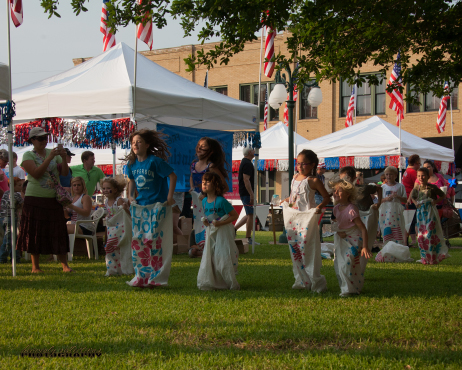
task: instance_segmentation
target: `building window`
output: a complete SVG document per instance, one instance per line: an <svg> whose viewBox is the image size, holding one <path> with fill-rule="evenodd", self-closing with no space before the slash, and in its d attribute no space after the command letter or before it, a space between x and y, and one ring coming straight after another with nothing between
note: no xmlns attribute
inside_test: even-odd
<svg viewBox="0 0 462 370"><path fill-rule="evenodd" d="M257 83L255 84L246 84L240 86L240 100L248 102L257 105L258 99L258 88L259 84ZM260 102L260 120L263 121L264 117L265 95L266 89L269 88L268 95L268 99L271 92L275 85L275 83L261 83ZM269 121L279 120L279 110L275 110L269 106Z"/></svg>
<svg viewBox="0 0 462 370"><path fill-rule="evenodd" d="M308 102L308 96L312 88L305 85L300 93L300 91L299 90L300 108L300 119L310 119L317 118L317 107L312 107Z"/></svg>
<svg viewBox="0 0 462 370"><path fill-rule="evenodd" d="M357 93L356 116L367 116L379 114L385 114L385 90L386 86L384 78L377 86L365 82L357 88ZM349 101L351 96L352 86L347 83L347 81L341 81L340 102L341 103L340 112L340 117L346 117Z"/></svg>
<svg viewBox="0 0 462 370"><path fill-rule="evenodd" d="M413 91L412 85L409 85L408 89L409 89L411 96L416 98L420 104L407 103L407 112L410 113L417 112L438 111L441 100L441 97L436 96L432 92L424 94L417 93ZM452 104L452 109L458 109L458 84L452 92L450 102L448 106L449 110ZM453 82L451 82L451 86L455 86Z"/></svg>
<svg viewBox="0 0 462 370"><path fill-rule="evenodd" d="M259 183L259 188L258 186L260 196L259 201L261 203L269 203L272 199L273 194L275 194L276 175L276 171L258 171Z"/></svg>
<svg viewBox="0 0 462 370"><path fill-rule="evenodd" d="M222 94L228 96L228 91L227 86L220 86L218 87L212 87L208 88L210 89L217 92Z"/></svg>

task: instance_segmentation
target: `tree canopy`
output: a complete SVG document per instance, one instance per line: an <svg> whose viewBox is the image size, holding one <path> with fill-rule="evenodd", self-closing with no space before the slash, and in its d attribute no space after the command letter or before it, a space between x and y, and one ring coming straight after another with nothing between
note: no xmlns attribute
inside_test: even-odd
<svg viewBox="0 0 462 370"><path fill-rule="evenodd" d="M401 58L403 85L410 84L415 92L425 93L432 91L440 97L443 93L443 82L450 80L457 82L462 81L462 5L460 1L442 0L430 0L420 1L402 0L398 2L391 0L240 0L153 0L140 5L134 0L113 0L108 5L110 27L115 30L132 22L141 22L145 11L152 11L154 24L160 29L166 25L165 15L170 14L181 24L186 36L197 30L200 42L204 43L217 36L222 40L213 48L189 57L186 61L190 70L199 65L227 64L232 56L242 51L246 43L257 39L263 25L275 27L278 31L285 30L289 32L287 40L288 55L276 55L276 60L282 67L297 60L300 67L297 78L302 82L314 77L319 81L346 79L350 84L363 83L366 79L373 84L380 82L375 75L363 75L361 69L367 62L372 62L384 76L392 68L399 50ZM49 16L58 16L58 0L42 0L42 5ZM87 0L71 0L76 15L85 10L84 4ZM417 56L417 61L411 61L411 56Z"/></svg>

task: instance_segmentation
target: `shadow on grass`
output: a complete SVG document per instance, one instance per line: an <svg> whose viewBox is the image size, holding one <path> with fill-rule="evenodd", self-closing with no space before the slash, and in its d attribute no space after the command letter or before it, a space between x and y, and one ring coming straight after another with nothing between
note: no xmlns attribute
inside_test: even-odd
<svg viewBox="0 0 462 370"><path fill-rule="evenodd" d="M402 369L408 363L424 365L447 365L462 364L460 351L456 351L448 349L428 350L421 350L397 343L384 343L380 341L369 343L359 336L352 336L344 337L340 335L334 338L323 336L318 340L305 336L294 340L294 333L279 331L279 341L263 340L252 338L246 332L238 333L229 339L207 340L203 338L193 345L184 345L165 340L149 333L150 325L139 327L140 334L137 339L131 338L129 342L93 341L85 341L66 344L58 343L50 343L46 345L28 345L29 349L37 351L46 350L53 346L55 351L63 350L82 349L101 350L101 359L106 357L123 355L125 359L138 355L148 356L155 353L158 361L180 361L178 367L184 367L186 358L190 361L198 360L197 366L201 364L200 358L214 358L223 356L233 361L234 365L245 363L250 364L255 361L256 356L269 360L282 360L286 366L296 365L295 360L308 360L314 358L319 367L327 359L336 358L340 361L344 361L342 368L354 368L353 365L370 364L385 365L382 361L390 364L396 361ZM7 355L19 356L26 349L27 345L11 346ZM42 361L50 361L54 359L42 357ZM73 360L62 358L60 362ZM38 361L31 357L28 361Z"/></svg>
<svg viewBox="0 0 462 370"><path fill-rule="evenodd" d="M196 284L200 261L196 259L192 260L186 256L174 256L168 287L144 290L146 293L159 291L167 295L201 296L229 298L244 300L250 297L280 298L285 297L295 298L320 297L338 299L339 288L332 260L324 260L321 272L326 277L328 284L328 291L320 295L302 290L292 290L291 287L294 282L290 258L285 247L283 251L273 252L268 256L245 255L240 258L238 280L241 286L241 291L214 291L204 292L197 289ZM403 264L381 264L373 262L368 264L362 297L432 297L461 296L460 283L462 270L446 265L444 260L439 266L422 266L415 263ZM72 265L76 272L72 274L63 273L60 265L55 263L45 263L41 266L45 273L38 275L30 274L30 263L18 264L17 277L11 277L11 267L0 266L0 286L5 290L37 289L44 290L64 290L76 293L103 291L142 291L144 289L130 287L125 282L131 280L132 276L105 277L105 266L103 261L90 261L86 259L77 259Z"/></svg>

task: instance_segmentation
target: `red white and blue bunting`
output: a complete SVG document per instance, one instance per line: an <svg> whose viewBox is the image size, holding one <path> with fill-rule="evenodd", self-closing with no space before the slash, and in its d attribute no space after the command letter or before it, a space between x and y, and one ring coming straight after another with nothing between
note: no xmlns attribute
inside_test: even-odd
<svg viewBox="0 0 462 370"><path fill-rule="evenodd" d="M90 121L70 120L58 118L47 118L26 123L14 125L14 133L13 142L15 147L28 145L29 133L33 127L41 127L51 134L50 139L51 142L58 142L82 148L93 148L98 149L111 148L113 143L123 149L130 147L128 140L131 133L136 130L136 123L132 122L129 118L99 121ZM0 135L0 144L7 144L6 128L2 128Z"/></svg>
<svg viewBox="0 0 462 370"><path fill-rule="evenodd" d="M350 156L348 157L340 157L320 158L320 162L325 164L327 170L338 170L341 168L348 166L352 166L359 170L366 169L383 169L389 166L397 167L400 162L399 156L364 156L356 157ZM257 163L257 167L258 171L271 171L275 170L280 171L288 171L289 163L288 159L260 159ZM454 167L453 163L437 161L434 161L439 173L451 175ZM232 160L232 172L238 172L241 161L239 160ZM401 168L404 169L408 167L408 158L402 157L401 160ZM462 171L457 167L456 172L458 173Z"/></svg>

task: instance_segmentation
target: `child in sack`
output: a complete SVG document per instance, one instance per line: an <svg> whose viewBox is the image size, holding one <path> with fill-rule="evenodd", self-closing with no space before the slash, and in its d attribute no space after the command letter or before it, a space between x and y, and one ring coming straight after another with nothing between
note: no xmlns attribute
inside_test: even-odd
<svg viewBox="0 0 462 370"><path fill-rule="evenodd" d="M234 228L232 222L238 219L238 215L231 204L222 196L225 189L223 184L219 175L213 172L208 172L203 175L202 184L202 191L206 196L202 201L204 213L202 220L207 229L204 250L197 279L198 288L202 290L224 289L239 290L240 286L236 279L237 266L238 260L238 253L236 245L234 241Z"/></svg>
<svg viewBox="0 0 462 370"><path fill-rule="evenodd" d="M340 180L335 183L330 183L330 187L335 189L334 194L334 201L336 204L333 210L333 217L332 230L336 232L334 239L334 251L335 255L334 264L334 268L337 276L341 291L340 296L345 297L361 293L364 282L364 277L361 271L360 257L369 258L372 256L367 247L368 243L368 236L366 227L361 220L358 208L354 203L356 195L356 190L354 185L345 180Z"/></svg>

